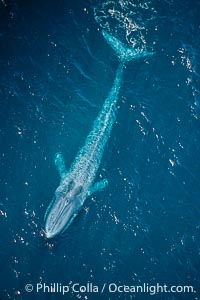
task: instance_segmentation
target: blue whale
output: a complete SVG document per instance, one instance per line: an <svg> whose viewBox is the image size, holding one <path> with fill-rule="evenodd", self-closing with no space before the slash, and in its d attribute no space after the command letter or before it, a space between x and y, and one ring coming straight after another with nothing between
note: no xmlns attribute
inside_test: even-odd
<svg viewBox="0 0 200 300"><path fill-rule="evenodd" d="M45 215L45 230L46 238L51 238L61 233L67 229L79 212L87 198L92 194L105 188L108 183L106 179L104 179L98 182L95 182L97 172L100 165L106 143L108 140L114 123L116 118L116 105L121 83L124 63L133 59L154 54L152 52L142 51L128 48L116 38L104 31L102 33L107 42L114 50L120 61L112 87L94 123L91 131L87 137L85 143L78 153L73 163L67 172L61 152L55 155L55 164L59 172L61 180L59 185L55 192L54 197L47 209Z"/></svg>

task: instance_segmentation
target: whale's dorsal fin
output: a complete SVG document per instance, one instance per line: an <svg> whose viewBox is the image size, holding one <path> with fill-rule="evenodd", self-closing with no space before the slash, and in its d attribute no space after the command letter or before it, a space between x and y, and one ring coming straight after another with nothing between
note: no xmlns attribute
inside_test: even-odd
<svg viewBox="0 0 200 300"><path fill-rule="evenodd" d="M87 196L88 197L94 193L98 191L100 191L104 189L108 184L108 183L107 179L104 179L100 181L95 183L89 190Z"/></svg>
<svg viewBox="0 0 200 300"><path fill-rule="evenodd" d="M57 153L56 153L54 161L57 168L60 176L61 178L62 179L63 179L67 172L66 169L63 157L61 153L59 152Z"/></svg>

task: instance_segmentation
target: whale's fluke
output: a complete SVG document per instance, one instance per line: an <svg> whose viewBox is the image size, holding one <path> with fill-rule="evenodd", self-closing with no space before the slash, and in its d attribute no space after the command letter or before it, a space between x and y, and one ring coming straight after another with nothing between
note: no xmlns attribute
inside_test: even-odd
<svg viewBox="0 0 200 300"><path fill-rule="evenodd" d="M107 42L116 53L120 61L124 62L132 60L135 58L138 58L147 56L155 54L153 52L149 52L145 50L143 50L131 48L126 47L121 41L114 37L110 35L110 34L103 30L102 33Z"/></svg>

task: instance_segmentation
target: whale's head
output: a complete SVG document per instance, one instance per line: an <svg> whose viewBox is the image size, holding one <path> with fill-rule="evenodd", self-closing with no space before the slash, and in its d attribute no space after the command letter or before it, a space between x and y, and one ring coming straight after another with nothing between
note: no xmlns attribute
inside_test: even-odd
<svg viewBox="0 0 200 300"><path fill-rule="evenodd" d="M61 184L57 189L55 193L55 196L49 207L45 216L45 230L46 238L51 238L57 235L67 229L67 228L71 223L79 211L82 205L84 198L84 191L83 186L73 180L64 180Z"/></svg>

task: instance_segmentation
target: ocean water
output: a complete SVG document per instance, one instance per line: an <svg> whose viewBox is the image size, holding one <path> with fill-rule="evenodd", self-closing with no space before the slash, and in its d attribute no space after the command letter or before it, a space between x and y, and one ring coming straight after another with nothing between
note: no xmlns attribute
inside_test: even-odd
<svg viewBox="0 0 200 300"><path fill-rule="evenodd" d="M130 1L126 0L106 1L74 1L70 0L44 1L0 0L0 7L0 140L0 188L1 192L0 207L0 227L1 231L0 250L0 299L24 300L41 299L55 300L66 299L139 299L186 300L200 299L200 166L199 161L200 141L200 2L196 0ZM45 212L59 183L59 176L54 163L54 155L60 151L63 155L68 169L86 137L111 87L119 61L115 54L101 34L102 28L123 42L126 46L156 52L151 57L132 61L126 64L118 102L117 119L106 147L97 178L107 178L109 185L104 191L96 193L87 199L83 208L65 233L47 242L43 235ZM130 286L145 285L152 286L158 285L177 286L193 286L193 292L169 292L150 295L150 291L138 292L109 292L109 283ZM99 291L73 292L71 287L75 283L85 286L89 283L99 287ZM45 284L49 286L54 283L61 287L70 285L69 291L64 294L57 290L43 290ZM37 291L37 283L44 286ZM100 293L105 283L105 290Z"/></svg>

